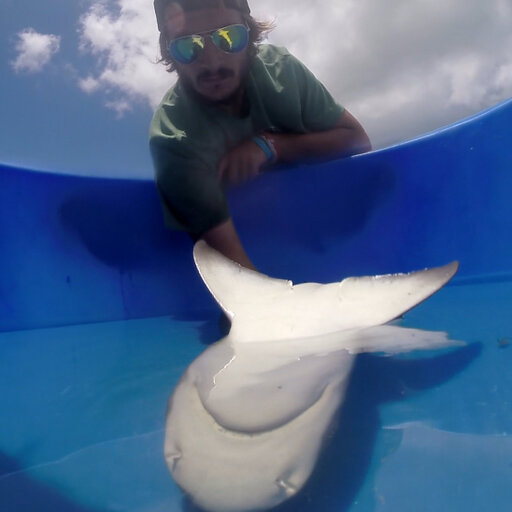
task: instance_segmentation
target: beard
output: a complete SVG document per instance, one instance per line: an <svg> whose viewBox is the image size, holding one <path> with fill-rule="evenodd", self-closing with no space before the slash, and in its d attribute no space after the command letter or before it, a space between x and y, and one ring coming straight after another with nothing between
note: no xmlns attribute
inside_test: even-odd
<svg viewBox="0 0 512 512"><path fill-rule="evenodd" d="M240 71L240 77L239 82L235 89L225 94L227 95L213 99L201 93L197 88L196 84L200 85L206 83L213 78L228 79L235 77L235 71L227 67L223 67L219 68L213 72L209 71L203 71L193 80L185 74L179 74L179 80L185 92L200 103L210 106L215 106L228 107L238 105L245 94L247 80L249 73L249 62L244 62Z"/></svg>

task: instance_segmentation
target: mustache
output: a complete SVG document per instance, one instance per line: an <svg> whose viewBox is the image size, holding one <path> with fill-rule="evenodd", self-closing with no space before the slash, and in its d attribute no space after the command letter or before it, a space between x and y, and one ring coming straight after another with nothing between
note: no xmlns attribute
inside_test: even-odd
<svg viewBox="0 0 512 512"><path fill-rule="evenodd" d="M197 76L197 80L200 81L209 80L213 78L218 78L222 79L234 76L233 70L226 68L220 68L213 71L207 70L203 71Z"/></svg>

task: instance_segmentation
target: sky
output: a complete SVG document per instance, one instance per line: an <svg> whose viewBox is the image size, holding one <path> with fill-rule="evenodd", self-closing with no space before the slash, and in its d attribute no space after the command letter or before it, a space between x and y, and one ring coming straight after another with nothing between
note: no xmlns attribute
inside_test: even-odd
<svg viewBox="0 0 512 512"><path fill-rule="evenodd" d="M0 162L54 172L96 176L152 178L153 174L148 148L148 128L154 109L177 78L158 63L158 34L151 0L0 0L0 120ZM361 121L377 149L401 142L457 121L512 97L512 0L262 0L249 2L255 18L275 21L276 29L269 35L268 42L286 47L304 62L328 88L335 98Z"/></svg>

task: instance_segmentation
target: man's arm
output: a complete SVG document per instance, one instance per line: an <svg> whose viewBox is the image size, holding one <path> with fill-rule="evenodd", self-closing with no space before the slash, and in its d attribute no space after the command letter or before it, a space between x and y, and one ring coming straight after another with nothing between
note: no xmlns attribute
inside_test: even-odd
<svg viewBox="0 0 512 512"><path fill-rule="evenodd" d="M255 265L251 262L242 245L231 218L226 221L201 235L201 239L205 240L209 245L225 256L246 268L255 269Z"/></svg>
<svg viewBox="0 0 512 512"><path fill-rule="evenodd" d="M332 129L324 131L305 134L265 134L275 146L278 161L289 162L304 160L320 160L357 154L371 150L371 143L366 133L359 122L349 112L345 110L336 124ZM227 154L220 162L218 168L219 174L223 179L233 183L242 182L255 176L266 160L264 153L253 141L248 140ZM201 237L211 246L229 258L247 268L255 269L244 249L231 219L210 230Z"/></svg>
<svg viewBox="0 0 512 512"><path fill-rule="evenodd" d="M368 136L362 126L352 114L345 110L334 127L329 130L304 134L282 134L266 133L265 135L274 145L277 155L278 161L288 163L297 161L320 160L325 160L353 155L366 152L371 150L371 143Z"/></svg>
<svg viewBox="0 0 512 512"><path fill-rule="evenodd" d="M326 130L302 134L280 133L264 133L265 137L270 140L276 150L277 162L290 163L300 161L322 161L366 152L371 150L371 144L367 134L355 117L345 110L333 128ZM229 151L220 161L217 167L219 178L225 182L236 185L255 177L267 160L263 150L253 141L249 139Z"/></svg>

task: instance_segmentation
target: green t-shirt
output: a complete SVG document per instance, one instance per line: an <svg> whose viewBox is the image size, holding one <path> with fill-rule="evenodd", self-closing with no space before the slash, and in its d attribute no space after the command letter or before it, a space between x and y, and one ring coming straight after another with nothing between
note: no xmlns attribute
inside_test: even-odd
<svg viewBox="0 0 512 512"><path fill-rule="evenodd" d="M162 202L166 224L171 228L185 230L195 237L200 237L203 233L225 221L230 217L224 189L217 177L216 167L219 160L229 149L261 132L290 133L306 133L326 130L333 127L343 112L343 107L339 106L326 89L305 66L285 49L269 45L260 45L256 56L251 63L246 85L246 95L249 107L248 116L241 118L231 115L222 109L202 104L186 93L179 80L167 93L154 115L150 130L150 147L155 169L156 183Z"/></svg>

